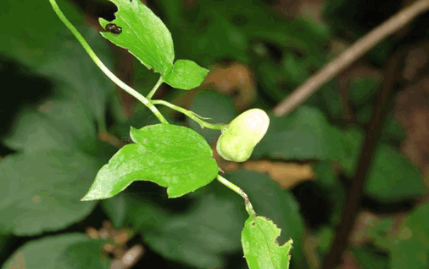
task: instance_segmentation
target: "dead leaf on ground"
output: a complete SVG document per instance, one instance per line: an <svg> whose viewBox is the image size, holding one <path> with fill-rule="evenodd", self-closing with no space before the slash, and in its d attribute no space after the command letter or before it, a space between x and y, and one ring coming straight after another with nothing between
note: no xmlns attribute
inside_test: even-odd
<svg viewBox="0 0 429 269"><path fill-rule="evenodd" d="M243 167L249 170L252 170L260 172L267 172L273 180L274 180L284 189L290 189L303 181L315 179L317 176L312 169L311 165L307 164L302 165L294 163L277 162L261 161L250 161L243 164Z"/></svg>
<svg viewBox="0 0 429 269"><path fill-rule="evenodd" d="M371 212L367 211L362 211L360 212L359 212L350 235L349 242L351 246L356 247L362 246L370 240L368 231L376 225L379 221L379 217L375 214Z"/></svg>

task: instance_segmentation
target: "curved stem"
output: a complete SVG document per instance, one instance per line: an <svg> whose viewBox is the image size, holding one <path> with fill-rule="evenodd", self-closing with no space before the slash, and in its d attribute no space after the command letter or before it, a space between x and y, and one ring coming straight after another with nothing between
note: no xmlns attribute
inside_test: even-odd
<svg viewBox="0 0 429 269"><path fill-rule="evenodd" d="M250 216L256 217L257 215L253 208L253 207L247 195L242 189L237 186L220 175L218 175L217 178L219 182L220 182L238 194L244 199L245 203L246 210Z"/></svg>
<svg viewBox="0 0 429 269"><path fill-rule="evenodd" d="M163 82L162 76L161 76L155 85L146 97L148 100L152 100L151 99L157 90Z"/></svg>
<svg viewBox="0 0 429 269"><path fill-rule="evenodd" d="M73 34L77 39L94 62L114 83L124 90L137 99L151 110L154 114L160 121L162 123L168 124L168 122L153 104L147 99L135 90L127 85L114 75L102 62L90 47L89 45L83 37L77 30L68 20L62 12L57 4L54 0L49 0L55 12L59 18Z"/></svg>
<svg viewBox="0 0 429 269"><path fill-rule="evenodd" d="M193 120L198 123L201 127L202 128L206 127L205 128L217 130L220 130L225 126L227 125L223 124L211 124L206 122L202 120L200 116L189 110L179 107L168 102L163 100L152 100L151 103L155 105L157 104L162 105L164 105L172 109L182 113L186 115Z"/></svg>

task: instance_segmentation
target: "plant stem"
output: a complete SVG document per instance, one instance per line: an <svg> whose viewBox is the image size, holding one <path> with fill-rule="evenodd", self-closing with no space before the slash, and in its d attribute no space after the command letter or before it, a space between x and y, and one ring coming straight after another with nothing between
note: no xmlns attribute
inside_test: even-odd
<svg viewBox="0 0 429 269"><path fill-rule="evenodd" d="M59 18L73 34L77 39L94 62L113 82L128 93L133 96L150 109L154 114L160 121L162 123L168 124L168 122L153 104L147 99L135 90L127 85L114 75L102 62L94 52L86 41L83 37L77 30L68 20L62 12L57 4L54 0L49 0L55 12Z"/></svg>
<svg viewBox="0 0 429 269"><path fill-rule="evenodd" d="M217 130L220 130L225 126L227 125L223 124L211 124L204 121L198 115L191 111L177 106L163 100L152 100L151 103L155 105L157 104L164 105L172 109L182 113L186 115L193 120L199 124L200 124L201 128L205 128Z"/></svg>
<svg viewBox="0 0 429 269"><path fill-rule="evenodd" d="M163 83L162 76L161 76L155 85L146 97L149 100L151 100L153 96L162 83Z"/></svg>
<svg viewBox="0 0 429 269"><path fill-rule="evenodd" d="M238 194L244 199L245 203L246 210L250 216L256 217L257 215L253 208L253 207L247 195L242 189L237 186L220 175L217 176L218 181L225 185L225 186L229 188Z"/></svg>
<svg viewBox="0 0 429 269"><path fill-rule="evenodd" d="M328 269L335 268L340 264L342 255L347 248L349 238L355 223L357 215L360 209L360 203L362 198L364 186L365 186L377 148L386 117L388 113L389 103L392 97L392 93L402 69L404 56L407 55L407 51L396 51L388 60L385 68L383 86L377 94L375 98L374 110L371 120L366 129L366 134L361 146L359 159L355 175L352 181L352 186L348 189L342 215L341 220L336 229L336 233L329 252L324 259L321 269Z"/></svg>

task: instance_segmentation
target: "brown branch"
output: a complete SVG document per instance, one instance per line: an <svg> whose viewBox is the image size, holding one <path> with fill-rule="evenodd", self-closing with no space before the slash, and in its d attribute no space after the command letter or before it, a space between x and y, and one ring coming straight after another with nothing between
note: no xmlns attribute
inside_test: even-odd
<svg viewBox="0 0 429 269"><path fill-rule="evenodd" d="M277 105L274 109L274 115L279 116L289 113L306 100L323 85L356 60L372 48L383 39L397 31L408 23L417 16L429 9L429 0L419 0L394 15L389 19L363 37L343 53L335 60L331 62L312 76L302 85Z"/></svg>
<svg viewBox="0 0 429 269"><path fill-rule="evenodd" d="M363 191L363 187L366 181L367 175L371 166L372 160L376 151L378 141L382 130L393 88L397 80L400 69L400 63L403 61L405 53L403 51L399 51L390 57L387 63L384 78L383 87L377 94L375 100L374 111L372 119L367 128L365 137L361 151L356 174L351 186L346 196L347 198L340 224L338 225L333 243L329 253L325 258L321 269L330 269L334 268L340 263L343 252L346 250L348 243L350 234L356 219L357 214L359 210L361 198Z"/></svg>

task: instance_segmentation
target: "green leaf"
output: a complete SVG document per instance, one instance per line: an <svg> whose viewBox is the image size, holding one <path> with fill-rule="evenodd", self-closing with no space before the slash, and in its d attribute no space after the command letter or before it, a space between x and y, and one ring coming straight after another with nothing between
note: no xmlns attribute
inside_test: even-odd
<svg viewBox="0 0 429 269"><path fill-rule="evenodd" d="M276 240L281 231L272 221L264 217L256 217L251 216L246 220L244 228L242 232L242 242L244 254L250 269L289 269L290 256L289 253L292 247L292 240L287 241L284 245L280 246Z"/></svg>
<svg viewBox="0 0 429 269"><path fill-rule="evenodd" d="M101 241L92 241L83 234L73 233L47 237L29 242L21 247L3 264L2 269L24 268L39 269L55 269L62 268L66 269L70 268L92 268L96 269L107 268L108 259L102 257L100 252L101 248Z"/></svg>
<svg viewBox="0 0 429 269"><path fill-rule="evenodd" d="M324 188L330 189L337 185L339 181L337 177L333 172L334 167L331 161L321 161L316 164L313 167L314 172L316 172L318 176L316 182L321 184Z"/></svg>
<svg viewBox="0 0 429 269"><path fill-rule="evenodd" d="M426 188L423 181L422 176L418 170L401 152L390 146L382 144L378 146L374 158L373 163L370 169L367 182L364 188L365 194L382 201L389 202L399 201L405 199L416 198L426 193ZM349 149L348 157L338 160L345 170L347 176L352 177L355 173L363 136L361 132L355 129L351 129L347 133Z"/></svg>
<svg viewBox="0 0 429 269"><path fill-rule="evenodd" d="M429 266L428 257L429 259L428 253L426 247L421 245L414 241L406 241L397 246L398 247L393 248L391 252L390 269L411 269L409 268L418 269L427 269Z"/></svg>
<svg viewBox="0 0 429 269"><path fill-rule="evenodd" d="M211 10L207 16L198 12L199 18L197 22L190 22L185 30L175 33L174 38L176 46L176 52L183 57L198 60L198 62L202 62L206 65L214 64L219 59L234 59L245 63L250 61L248 53L249 41L245 32L239 29L233 24L218 13ZM208 3L200 2L200 6Z"/></svg>
<svg viewBox="0 0 429 269"><path fill-rule="evenodd" d="M201 85L207 75L209 70L201 67L194 62L189 60L179 60L175 62L172 70L167 74L163 76L163 81L165 82L174 88L188 90L195 88Z"/></svg>
<svg viewBox="0 0 429 269"><path fill-rule="evenodd" d="M360 247L352 250L355 259L361 267L363 269L371 269L373 268L386 269L390 268L388 262L389 264L389 259L384 255L376 254L375 249L371 249L368 247Z"/></svg>
<svg viewBox="0 0 429 269"><path fill-rule="evenodd" d="M344 120L343 105L343 100L340 94L340 92L337 81L330 81L323 86L314 96L314 100L310 100L305 104L309 104L313 101L318 108L326 114L327 113L327 117L336 120L340 120L341 122Z"/></svg>
<svg viewBox="0 0 429 269"><path fill-rule="evenodd" d="M9 40L9 42L0 42L0 55L16 60L21 64L27 66L31 72L50 78L54 82L57 94L64 95L73 98L75 103L82 102L90 110L89 117L94 117L99 121L104 120L108 93L112 93L115 87L90 59L76 39L58 18L48 1L40 1L24 0L20 2L6 0L2 1L3 7L0 13L0 25L11 25L0 32L0 40ZM111 51L107 43L92 29L87 26L81 26L84 16L75 5L63 0L57 0L59 6L66 11L66 16L77 28L107 66L112 66ZM27 8L22 9L23 5Z"/></svg>
<svg viewBox="0 0 429 269"><path fill-rule="evenodd" d="M103 240L92 240L88 239L81 242L77 242L67 247L65 251L57 258L56 263L56 268L67 269L89 268L94 269L112 269L110 259L102 254L102 248Z"/></svg>
<svg viewBox="0 0 429 269"><path fill-rule="evenodd" d="M350 94L350 100L355 106L360 107L367 104L371 102L380 86L380 81L373 78L363 77L362 79L361 77L355 79L350 82L349 90Z"/></svg>
<svg viewBox="0 0 429 269"><path fill-rule="evenodd" d="M80 103L73 102L68 100L48 100L43 103L36 109L26 109L20 112L15 121L11 132L3 140L4 144L13 149L27 152L50 149L69 149L73 151L78 148L83 151L92 145L97 138L93 119L89 114L87 109Z"/></svg>
<svg viewBox="0 0 429 269"><path fill-rule="evenodd" d="M424 205L419 207L410 214L392 238L394 244L391 250L391 255L390 268L395 269L415 268L420 269L428 268L429 264L428 256L429 250L429 233L427 229L429 225L429 204Z"/></svg>
<svg viewBox="0 0 429 269"><path fill-rule="evenodd" d="M390 236L385 236L387 235L397 228L394 227L395 223L395 217L389 216L385 216L387 217L382 217L378 220L374 224L367 228L367 234L368 236L376 247L383 250L388 251L392 248L393 242L389 239L391 239Z"/></svg>
<svg viewBox="0 0 429 269"><path fill-rule="evenodd" d="M405 137L405 133L399 123L395 120L393 110L387 114L382 131L381 141L386 143L393 144L397 144L402 142ZM356 121L360 123L361 125L368 124L371 119L373 112L373 107L368 104L357 111L356 116Z"/></svg>
<svg viewBox="0 0 429 269"><path fill-rule="evenodd" d="M33 235L40 234L45 231L56 231L64 228L86 217L94 209L95 203L83 203L79 201L89 184L89 179L93 178L99 166L98 162L93 158L78 152L68 152L56 150L48 150L22 154L8 155L0 164L0 180L2 187L0 191L0 216L0 229L4 232L10 232L16 235Z"/></svg>
<svg viewBox="0 0 429 269"><path fill-rule="evenodd" d="M347 142L343 132L329 124L322 112L315 108L302 106L289 115L282 117L270 117L271 123L266 135L255 148L253 158L259 158L266 156L288 160L293 159L332 159L336 160L344 157L344 148Z"/></svg>
<svg viewBox="0 0 429 269"><path fill-rule="evenodd" d="M332 206L331 223L337 224L341 219L343 212L343 208L345 201L346 197L346 193L344 188L336 172L338 164L332 161L321 161L314 165L313 169L317 174L317 180L313 182L317 185L322 189L329 201Z"/></svg>
<svg viewBox="0 0 429 269"><path fill-rule="evenodd" d="M123 192L108 199L103 200L102 203L103 209L118 229L119 228L126 227L132 225L134 230L144 230L157 229L163 225L170 218L172 213L164 209L162 205L156 204L152 201L142 198L142 194L135 195L128 192Z"/></svg>
<svg viewBox="0 0 429 269"><path fill-rule="evenodd" d="M118 229L126 226L127 214L131 212L127 212L128 204L127 206L127 201L124 196L124 192L121 193L111 198L109 198L101 201L101 205L103 209L108 216L111 221L113 226ZM134 214L138 215L138 211L133 213Z"/></svg>
<svg viewBox="0 0 429 269"><path fill-rule="evenodd" d="M333 228L329 226L323 226L317 233L315 236L317 237L317 247L320 252L322 255L326 255L330 249L331 244L334 238L335 232Z"/></svg>
<svg viewBox="0 0 429 269"><path fill-rule="evenodd" d="M307 66L305 62L297 58L299 57L292 53L287 53L284 57L282 62L281 65L283 73L285 77L285 79L288 84L297 85L301 84L304 80L308 78L310 74Z"/></svg>
<svg viewBox="0 0 429 269"><path fill-rule="evenodd" d="M258 173L253 171L241 170L237 170L232 173L228 173L225 177L232 182L240 187L248 196L258 214L273 220L282 231L279 242L287 242L291 237L294 243L292 251L292 263L299 268L307 268L306 259L303 252L303 248L302 235L304 231L304 222L299 211L299 205L291 193L280 188L270 177L263 173ZM236 197L238 205L245 213L242 197Z"/></svg>
<svg viewBox="0 0 429 269"><path fill-rule="evenodd" d="M167 187L167 192L170 198L180 197L210 183L218 173L218 167L216 162L212 157L213 152L203 137L191 129L181 126L159 124L137 129L131 128L131 139L138 144L127 145L120 149L111 159L108 164L104 165L98 173L94 182L89 191L82 200L104 199L114 196L123 190L135 180L151 181L163 187Z"/></svg>
<svg viewBox="0 0 429 269"><path fill-rule="evenodd" d="M105 113L109 95L114 94L115 85L109 79L93 62L70 31L63 26L64 29L51 39L50 45L47 49L46 53L46 60L40 65L36 71L42 75L50 78L55 84L55 92L62 97L64 96L76 102L80 102L84 104L86 109L90 110L96 119L101 122L105 120ZM112 51L107 42L99 37L98 33L87 27L81 26L80 24L75 26L84 37L106 66L111 70L113 69L113 62Z"/></svg>
<svg viewBox="0 0 429 269"><path fill-rule="evenodd" d="M131 224L134 229L139 231L144 241L149 245L151 249L168 259L182 262L197 268L212 268L219 267L222 263L222 255L240 250L240 233L245 219L240 213L239 208L235 202L220 195L209 193L196 200L191 208L183 213L173 213L154 203L143 199L139 196L122 193L105 201L113 200L111 203L121 203L127 219L122 221L123 226ZM119 210L107 210L109 216L112 220L121 219Z"/></svg>
<svg viewBox="0 0 429 269"><path fill-rule="evenodd" d="M424 246L425 246L429 253L429 232L427 228L429 225L429 204L424 204L413 211L407 218L399 230L399 240L400 242L409 240L413 240L417 241Z"/></svg>
<svg viewBox="0 0 429 269"><path fill-rule="evenodd" d="M12 149L21 150L28 152L33 152L46 149L60 149L61 147L70 149L78 147L77 143L72 134L65 132L60 128L57 128L56 124L35 109L23 109L18 116L13 125L11 132L2 139L5 145Z"/></svg>
<svg viewBox="0 0 429 269"><path fill-rule="evenodd" d="M145 242L154 250L169 259L180 261L201 268L214 268L222 266L221 254L234 252L240 250L240 231L243 223L238 213L234 203L221 197L211 195L207 195L195 203L194 207L189 210L189 213L177 216L172 216L162 225L156 228L146 229L140 229Z"/></svg>
<svg viewBox="0 0 429 269"><path fill-rule="evenodd" d="M163 16L164 22L171 27L176 27L180 26L182 21L184 18L184 13L183 15L184 8L184 4L182 1L178 0L168 0L164 1L157 1L156 4L160 6L165 16Z"/></svg>
<svg viewBox="0 0 429 269"><path fill-rule="evenodd" d="M10 234L6 234L0 233L0 258L3 262L7 256L6 256L9 252L14 246L15 245L18 238Z"/></svg>
<svg viewBox="0 0 429 269"><path fill-rule="evenodd" d="M115 21L109 22L101 18L99 20L102 27L105 28L107 23L113 23L122 28L121 34L115 34L108 32L102 32L103 37L109 40L116 45L126 49L137 58L149 69L153 68L158 73L163 75L167 74L173 66L174 57L174 50L172 38L169 31L160 19L152 11L139 1L121 0L109 0L118 6L118 10Z"/></svg>
<svg viewBox="0 0 429 269"><path fill-rule="evenodd" d="M10 25L4 28L0 33L0 40L8 40L8 42L0 42L0 54L5 55L9 58L12 58L29 67L35 68L44 62L49 56L52 38L56 37L61 29L67 30L53 11L49 1L43 1L23 0L19 2L11 0L3 0L0 12L0 25ZM67 10L67 17L73 23L82 23L83 16L75 5L65 0L58 0L59 5L65 10Z"/></svg>

